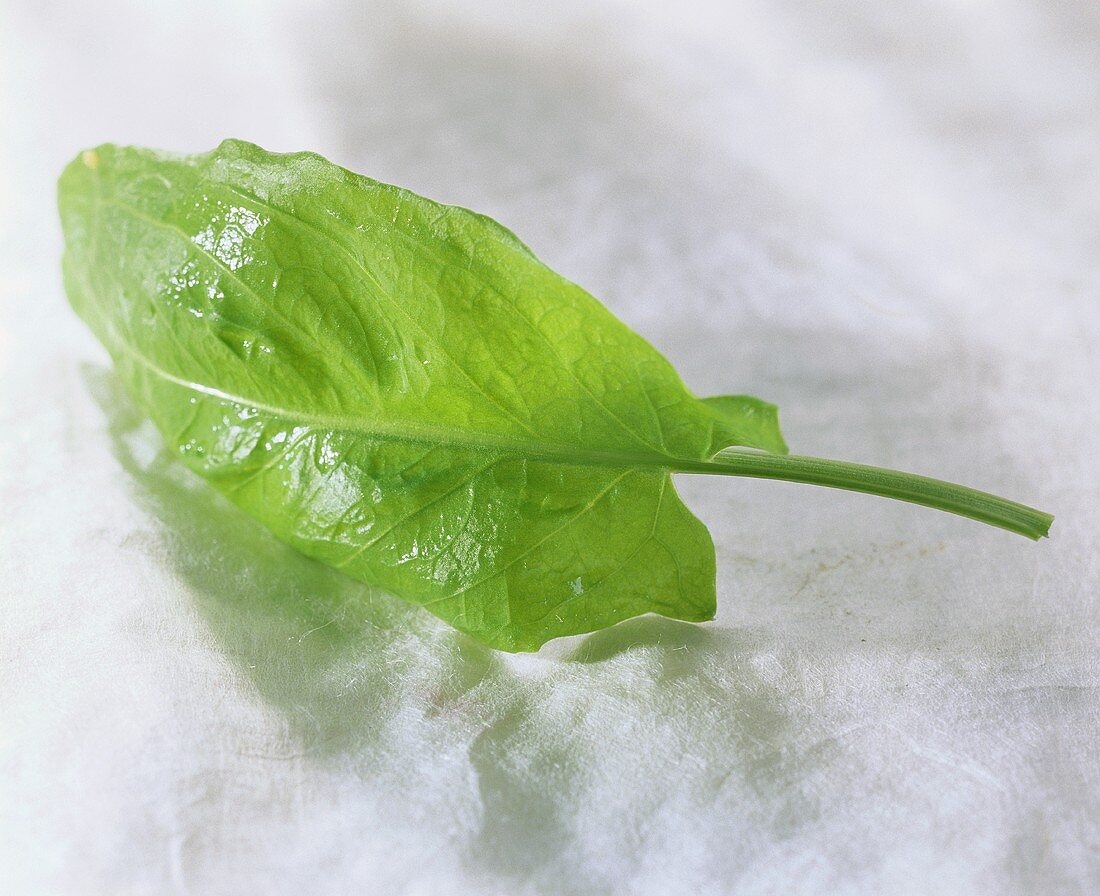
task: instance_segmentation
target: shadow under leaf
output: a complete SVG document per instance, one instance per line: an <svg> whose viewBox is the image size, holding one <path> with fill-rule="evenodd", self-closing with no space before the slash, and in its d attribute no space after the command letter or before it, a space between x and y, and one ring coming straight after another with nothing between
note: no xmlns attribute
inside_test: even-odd
<svg viewBox="0 0 1100 896"><path fill-rule="evenodd" d="M383 734L392 715L399 710L411 680L422 688L426 705L451 702L501 668L491 652L395 597L373 589L304 556L278 540L172 458L158 433L133 404L114 373L88 366L83 372L88 388L106 415L114 455L130 476L134 496L162 526L160 547L224 651L251 679L261 696L284 713L308 752L367 755Z"/></svg>
<svg viewBox="0 0 1100 896"><path fill-rule="evenodd" d="M268 704L280 712L299 744L303 762L336 764L401 800L403 812L439 814L473 781L480 819L466 852L471 871L508 881L554 882L560 892L601 893L613 882L570 868L577 818L588 811L642 813L667 790L666 774L689 775L693 787L709 787L731 776L759 778L791 720L772 689L754 678L747 658L762 645L743 643L746 660L729 667L730 645L715 631L649 616L582 639L564 663L550 656L513 658L493 653L419 610L296 553L174 460L151 423L136 409L113 372L87 365L82 376L106 417L114 454L130 478L132 494L161 527L154 553L163 553L222 650ZM629 805L595 809L600 778L627 759L655 787L625 794ZM701 700L727 719L718 742L722 763L706 757L685 770L680 764L682 751L696 748L710 722L692 707ZM443 765L442 793L439 768L428 768L426 756Z"/></svg>

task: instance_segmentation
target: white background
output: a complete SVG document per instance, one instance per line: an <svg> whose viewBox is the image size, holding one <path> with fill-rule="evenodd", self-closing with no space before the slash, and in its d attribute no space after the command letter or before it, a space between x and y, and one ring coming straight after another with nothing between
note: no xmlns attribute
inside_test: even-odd
<svg viewBox="0 0 1100 896"><path fill-rule="evenodd" d="M6 0L2 9L0 439L0 892L15 894L602 894L1087 893L1100 891L1099 535L1100 522L1100 13L1095 2L742 2L705 5L565 2L521 4L146 2ZM719 617L703 627L646 619L517 658L485 651L428 616L292 554L175 465L120 391L104 353L69 310L60 287L54 178L79 149L104 141L203 151L230 135L280 150L312 148L356 170L495 215L554 267L584 285L669 356L698 394L746 391L778 402L793 450L887 465L967 482L1055 512L1054 538L1038 544L929 510L843 493L762 481L678 479L684 499L713 530L719 562Z"/></svg>

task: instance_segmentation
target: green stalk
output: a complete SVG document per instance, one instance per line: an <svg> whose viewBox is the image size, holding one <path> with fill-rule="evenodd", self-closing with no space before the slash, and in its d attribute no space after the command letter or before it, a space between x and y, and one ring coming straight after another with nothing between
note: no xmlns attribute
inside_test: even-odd
<svg viewBox="0 0 1100 896"><path fill-rule="evenodd" d="M711 462L687 463L682 471L780 480L812 484L888 497L952 513L1001 528L1036 540L1047 536L1053 517L1031 507L964 486L918 475L865 465L806 456L771 454L742 449L728 449L716 455Z"/></svg>

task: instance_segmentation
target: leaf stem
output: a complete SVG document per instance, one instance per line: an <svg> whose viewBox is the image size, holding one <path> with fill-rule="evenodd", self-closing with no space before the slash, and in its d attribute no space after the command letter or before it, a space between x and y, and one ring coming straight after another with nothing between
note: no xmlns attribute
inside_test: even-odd
<svg viewBox="0 0 1100 896"><path fill-rule="evenodd" d="M773 454L742 449L725 449L708 462L688 463L682 471L792 481L866 493L909 502L952 513L992 525L1035 540L1047 536L1053 517L1031 507L964 486L914 474L860 464L805 456Z"/></svg>

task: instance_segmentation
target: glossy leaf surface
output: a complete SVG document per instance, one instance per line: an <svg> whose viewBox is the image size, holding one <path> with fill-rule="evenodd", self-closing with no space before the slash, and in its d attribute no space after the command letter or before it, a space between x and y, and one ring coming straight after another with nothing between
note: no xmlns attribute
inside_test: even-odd
<svg viewBox="0 0 1100 896"><path fill-rule="evenodd" d="M487 644L510 650L533 649L552 637L596 629L647 611L692 621L714 613L714 557L709 535L678 498L668 475L674 457L703 461L730 444L784 451L773 407L746 397L697 401L662 357L583 290L550 271L507 230L485 217L352 174L312 154L276 155L230 140L210 154L185 158L109 145L84 153L63 175L59 199L66 236L65 281L73 305L109 349L125 382L187 464L237 504L305 553L417 603Z"/></svg>

